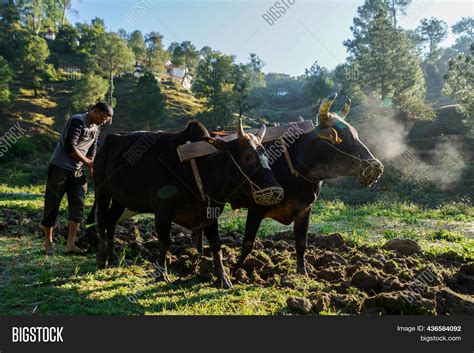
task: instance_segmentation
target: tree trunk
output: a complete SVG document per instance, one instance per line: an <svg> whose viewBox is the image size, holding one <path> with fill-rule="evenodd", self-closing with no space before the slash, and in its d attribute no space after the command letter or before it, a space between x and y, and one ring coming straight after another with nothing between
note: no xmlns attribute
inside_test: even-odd
<svg viewBox="0 0 474 353"><path fill-rule="evenodd" d="M114 71L110 70L109 79L109 99L108 103L111 105L112 105L113 99L114 81L114 77L113 72Z"/></svg>
<svg viewBox="0 0 474 353"><path fill-rule="evenodd" d="M182 83L181 81L181 85L184 85L185 79L187 75L187 71L186 73L187 67L187 55L185 55L184 69Z"/></svg>
<svg viewBox="0 0 474 353"><path fill-rule="evenodd" d="M66 12L66 8L67 0L63 0L63 10L61 22L61 27L65 26L64 25Z"/></svg>

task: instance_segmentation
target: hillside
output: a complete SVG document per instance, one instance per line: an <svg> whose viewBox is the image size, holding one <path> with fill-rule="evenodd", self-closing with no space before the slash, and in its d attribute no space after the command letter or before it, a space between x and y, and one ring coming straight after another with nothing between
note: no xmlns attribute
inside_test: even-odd
<svg viewBox="0 0 474 353"><path fill-rule="evenodd" d="M2 135L18 122L26 132L22 138L10 148L0 160L0 178L4 184L21 185L35 184L45 176L47 164L64 122L74 113L71 108L71 95L75 80L66 80L48 83L45 89L39 92L39 96L35 98L32 90L18 88L18 94L13 105L9 110L0 110L0 131ZM202 109L201 101L190 92L182 87L173 83L164 82L161 88L166 100L165 112L168 119L158 128L170 130L179 130ZM117 102L112 126L103 126L102 138L109 133L144 129L144 127L137 124L135 117L130 114L130 95L137 80L132 77L125 77L116 79L115 96Z"/></svg>
<svg viewBox="0 0 474 353"><path fill-rule="evenodd" d="M409 189L412 197L437 200L430 191L431 186L415 187L410 183L417 178L417 174L427 174L427 169L421 170L400 162L400 158L392 160L384 154L393 147L393 143L403 143L403 147L413 148L431 171L446 168L450 171L447 175L460 183L447 182L445 190L454 194L470 196L467 186L474 180L474 169L470 152L474 147L474 140L469 135L462 116L456 112L455 106L445 106L437 109L437 118L432 121L419 121L403 126L389 117L385 118L376 114L373 121L367 120L370 113L365 106L355 106L347 119L359 130L362 139L386 165L386 172L378 187L387 190L397 190L400 186ZM14 105L10 110L1 112L0 131L5 132L18 121L27 135L19 140L0 160L0 177L3 183L11 185L25 185L36 184L43 181L50 156L64 122L71 115L70 100L74 81L51 82L35 99L31 90L19 89L19 93ZM186 89L173 83L163 83L161 87L166 99L166 114L169 118L157 128L174 131L182 129L188 121L203 109L202 102ZM109 133L145 129L130 112L130 96L136 82L136 78L117 78L115 96L117 102L113 124L103 128L102 138ZM266 108L256 109L249 116L257 120L264 119L271 123L265 116L279 117L281 122L294 121L299 115L314 121L314 107L308 105L284 104L288 97L274 98L274 103L279 103ZM446 181L446 176L439 175L430 182ZM344 181L336 180L333 185L340 187L347 186ZM361 200L367 200L364 190L360 190L363 194ZM407 166L414 174L406 174ZM352 202L358 202L351 193ZM457 185L456 190L452 189L452 184ZM403 174L408 177L400 179Z"/></svg>

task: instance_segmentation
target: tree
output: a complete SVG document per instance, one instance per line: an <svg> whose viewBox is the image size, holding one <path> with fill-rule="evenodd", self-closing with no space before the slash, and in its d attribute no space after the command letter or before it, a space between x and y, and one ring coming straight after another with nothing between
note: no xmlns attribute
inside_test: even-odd
<svg viewBox="0 0 474 353"><path fill-rule="evenodd" d="M165 117L164 111L165 103L165 99L161 92L159 83L155 77L151 72L146 71L144 75L139 79L136 87L132 95L133 99L132 111L137 121L142 124L137 128L142 128L144 125L146 130L156 129Z"/></svg>
<svg viewBox="0 0 474 353"><path fill-rule="evenodd" d="M474 40L474 17L463 17L462 19L452 26L452 32L457 35L462 36L466 36L472 40L473 38Z"/></svg>
<svg viewBox="0 0 474 353"><path fill-rule="evenodd" d="M265 80L263 72L261 71L265 63L255 54L251 52L249 59L249 63L234 65L234 80L233 93L234 91L233 99L238 110L239 117L242 117L244 113L258 106L261 102L261 98L253 92L259 88L265 87Z"/></svg>
<svg viewBox="0 0 474 353"><path fill-rule="evenodd" d="M432 17L431 19L422 19L420 26L416 29L423 41L428 43L428 60L432 62L436 60L439 53L438 46L447 36L447 24L443 21Z"/></svg>
<svg viewBox="0 0 474 353"><path fill-rule="evenodd" d="M472 54L474 53L474 45L471 45L471 56L466 56L463 54L459 54L449 61L449 67L448 71L444 77L445 79L444 93L453 99L458 103L458 110L471 120L472 125L472 118L474 115L474 59Z"/></svg>
<svg viewBox="0 0 474 353"><path fill-rule="evenodd" d="M213 52L212 48L208 46L206 46L202 47L199 51L200 57L201 59L205 57L209 54Z"/></svg>
<svg viewBox="0 0 474 353"><path fill-rule="evenodd" d="M125 29L121 28L117 31L117 33L119 36L121 38L126 41L129 41L130 39L130 35Z"/></svg>
<svg viewBox="0 0 474 353"><path fill-rule="evenodd" d="M94 58L97 66L99 67L103 74L107 76L109 80L109 94L108 98L109 104L113 103L114 80L114 76L128 70L132 70L134 62L134 55L130 48L129 49L123 39L119 37L116 33L108 33L102 37L98 45Z"/></svg>
<svg viewBox="0 0 474 353"><path fill-rule="evenodd" d="M193 86L193 90L197 96L205 99L205 105L207 112L203 115L203 119L210 128L225 127L230 126L233 120L232 111L234 105L233 101L234 71L234 57L214 52L209 54L202 60L199 63L196 70L196 77Z"/></svg>
<svg viewBox="0 0 474 353"><path fill-rule="evenodd" d="M62 8L61 23L61 29L67 22L67 16L66 18L67 11L71 10L72 8L72 0L58 0L58 1ZM76 12L75 10L74 12Z"/></svg>
<svg viewBox="0 0 474 353"><path fill-rule="evenodd" d="M78 29L80 38L80 48L83 52L88 58L89 64L94 64L93 58L97 51L98 45L103 37L106 33L105 25L102 19L96 17L92 20L90 25L85 23L80 23L76 24L76 28Z"/></svg>
<svg viewBox="0 0 474 353"><path fill-rule="evenodd" d="M9 105L11 101L11 94L9 85L12 80L12 72L7 62L4 58L0 56L0 107Z"/></svg>
<svg viewBox="0 0 474 353"><path fill-rule="evenodd" d="M396 29L397 27L397 17L399 13L403 15L406 15L406 9L411 2L411 0L387 0L388 4L388 7L392 17L393 25Z"/></svg>
<svg viewBox="0 0 474 353"><path fill-rule="evenodd" d="M53 70L52 65L45 63L50 54L48 46L44 39L35 35L30 35L23 49L23 52L20 63L21 66L20 71L20 75L24 82L29 82L34 91L34 95L36 98L38 94L38 90L41 86L42 81L53 76Z"/></svg>
<svg viewBox="0 0 474 353"><path fill-rule="evenodd" d="M31 0L29 1L20 1L18 6L21 6L21 10L25 18L26 26L30 33L37 35L51 28L56 33L60 25L65 23L65 12L67 7L70 7L70 1L64 0L59 1L57 0Z"/></svg>
<svg viewBox="0 0 474 353"><path fill-rule="evenodd" d="M379 6L377 15L372 11L358 9L358 14L364 14L365 17L354 19L354 24L352 28L354 39L346 41L344 44L350 52L349 65L358 69L357 85L367 94L374 93L386 104L393 104L407 116L414 118L432 118L433 112L424 101L425 91L425 83L419 59L416 54L416 48L403 30L395 28L389 16L382 3L378 2ZM368 1L363 7L367 5Z"/></svg>
<svg viewBox="0 0 474 353"><path fill-rule="evenodd" d="M462 19L452 26L452 32L457 36L456 41L452 48L456 51L465 55L469 55L471 43L474 41L474 17L463 17Z"/></svg>
<svg viewBox="0 0 474 353"><path fill-rule="evenodd" d="M165 71L165 65L169 58L169 54L165 51L162 42L163 36L157 32L152 32L147 34L145 39L147 46L147 66L153 73L160 74Z"/></svg>
<svg viewBox="0 0 474 353"><path fill-rule="evenodd" d="M171 54L171 60L174 66L183 68L184 74L182 80L183 84L187 76L194 74L195 68L199 61L200 55L195 46L189 41L184 41L180 44L174 43L169 47L173 50Z"/></svg>
<svg viewBox="0 0 474 353"><path fill-rule="evenodd" d="M309 69L305 69L305 74L307 82L307 88L313 101L317 101L327 96L332 89L332 85L329 81L329 73L326 68L322 68L316 61Z"/></svg>
<svg viewBox="0 0 474 353"><path fill-rule="evenodd" d="M131 48L135 55L135 59L139 62L145 61L146 57L146 50L147 50L145 42L144 37L141 31L137 30L133 31L135 32L132 32L128 41L128 46Z"/></svg>
<svg viewBox="0 0 474 353"><path fill-rule="evenodd" d="M78 80L74 88L72 98L72 105L75 109L79 111L86 110L93 106L96 102L104 100L108 90L109 89L107 80L98 75L88 73Z"/></svg>
<svg viewBox="0 0 474 353"><path fill-rule="evenodd" d="M0 2L0 56L3 56L9 63L12 67L16 69L23 53L23 48L25 44L27 33L22 27L21 20L20 8L14 0L6 0Z"/></svg>
<svg viewBox="0 0 474 353"><path fill-rule="evenodd" d="M50 61L57 67L71 67L80 68L85 70L87 55L80 49L80 34L78 29L74 26L70 26L69 24L65 24L60 28L55 40L50 42L49 46L51 53Z"/></svg>

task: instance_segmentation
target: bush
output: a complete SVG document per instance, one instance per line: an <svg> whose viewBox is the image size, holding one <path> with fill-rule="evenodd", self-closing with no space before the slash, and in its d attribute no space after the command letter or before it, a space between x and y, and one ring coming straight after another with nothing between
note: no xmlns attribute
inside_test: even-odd
<svg viewBox="0 0 474 353"><path fill-rule="evenodd" d="M12 72L6 60L0 55L0 106L7 106L11 103L12 99L12 94L11 94L9 85L12 79Z"/></svg>

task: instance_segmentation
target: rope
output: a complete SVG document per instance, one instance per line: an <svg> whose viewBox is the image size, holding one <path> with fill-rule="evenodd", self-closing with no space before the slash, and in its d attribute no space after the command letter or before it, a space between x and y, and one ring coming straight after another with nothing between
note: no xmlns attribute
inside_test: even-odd
<svg viewBox="0 0 474 353"><path fill-rule="evenodd" d="M379 164L373 159L362 159L356 156L346 152L340 149L331 143L324 139L320 139L334 149L343 154L359 161L362 166L362 162L368 163L367 167L362 170L361 175L366 176L365 174L367 170L377 164ZM320 180L312 180L308 178L296 170L294 167L287 149L285 145L284 150L284 154L290 170L292 174L298 177L301 177L310 183L314 184L320 182Z"/></svg>
<svg viewBox="0 0 474 353"><path fill-rule="evenodd" d="M229 154L232 160L242 175L247 179L250 184L253 197L257 204L264 205L272 205L276 203L274 201L277 197L280 201L283 197L282 188L280 187L270 187L262 189L250 179L235 160L233 156Z"/></svg>

